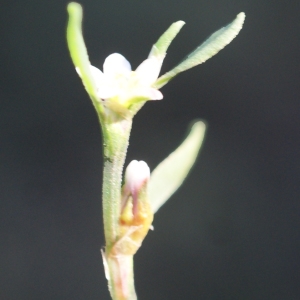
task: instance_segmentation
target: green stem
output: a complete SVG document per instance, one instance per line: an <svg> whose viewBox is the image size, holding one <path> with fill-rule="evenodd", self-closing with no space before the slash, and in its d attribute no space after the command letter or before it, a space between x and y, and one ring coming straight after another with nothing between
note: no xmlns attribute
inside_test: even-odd
<svg viewBox="0 0 300 300"><path fill-rule="evenodd" d="M122 173L128 146L132 122L132 120L122 119L115 122L101 122L103 137L104 160L103 183L103 217L106 246L106 253L110 252L112 246L118 238L119 234L119 227L120 207L121 193Z"/></svg>
<svg viewBox="0 0 300 300"><path fill-rule="evenodd" d="M104 122L100 117L103 136L104 158L103 185L103 217L105 237L106 244L104 257L106 268L106 276L108 280L110 293L113 300L136 300L136 296L134 287L133 264L133 256L114 255L111 250L114 245L118 240L120 235L119 226L121 195L122 173L126 155L132 123L132 119L119 119L108 122L107 118Z"/></svg>

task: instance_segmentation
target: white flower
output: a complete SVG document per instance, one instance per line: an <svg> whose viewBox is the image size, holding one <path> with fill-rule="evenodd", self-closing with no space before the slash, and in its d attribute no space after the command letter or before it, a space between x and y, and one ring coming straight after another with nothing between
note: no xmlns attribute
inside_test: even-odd
<svg viewBox="0 0 300 300"><path fill-rule="evenodd" d="M138 197L141 190L149 180L150 178L150 169L145 161L140 161L134 160L130 162L130 163L127 167L125 173L125 182L122 193L122 208L124 208L130 196L132 197L133 201L133 211L135 211L137 206Z"/></svg>
<svg viewBox="0 0 300 300"><path fill-rule="evenodd" d="M121 54L115 53L108 56L105 60L103 67L103 72L94 66L90 66L97 88L97 92L99 99L107 100L117 102L117 103L127 107L133 103L140 101L153 100L161 100L163 97L162 93L158 90L152 87L153 84L158 77L161 67L163 59L155 56L151 56L140 64L136 70L132 72L130 63ZM80 74L79 70L76 71Z"/></svg>

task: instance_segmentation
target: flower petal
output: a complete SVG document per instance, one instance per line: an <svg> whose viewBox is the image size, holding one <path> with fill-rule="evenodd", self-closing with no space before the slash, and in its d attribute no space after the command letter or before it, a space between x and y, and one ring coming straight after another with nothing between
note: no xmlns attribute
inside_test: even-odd
<svg viewBox="0 0 300 300"><path fill-rule="evenodd" d="M103 75L102 71L95 67L91 65L90 64L90 69L93 77L96 82L100 82L99 81L103 80ZM82 77L81 74L80 69L77 67L75 67L75 69L79 76Z"/></svg>
<svg viewBox="0 0 300 300"><path fill-rule="evenodd" d="M93 76L97 84L97 85L104 80L104 75L101 70L91 65L90 68Z"/></svg>
<svg viewBox="0 0 300 300"><path fill-rule="evenodd" d="M152 88L150 88L151 95L151 99L149 100L161 100L163 99L163 95L159 90Z"/></svg>
<svg viewBox="0 0 300 300"><path fill-rule="evenodd" d="M105 76L110 76L108 77L115 76L121 74L126 76L130 74L131 70L131 66L129 62L127 61L125 57L118 53L113 53L106 58L104 62L103 69Z"/></svg>
<svg viewBox="0 0 300 300"><path fill-rule="evenodd" d="M118 91L112 87L104 84L100 86L99 85L97 96L102 99L107 99L115 97L118 93Z"/></svg>
<svg viewBox="0 0 300 300"><path fill-rule="evenodd" d="M100 69L97 68L91 65L90 68L97 87L97 93L98 97L102 99L106 99L112 97L114 97L118 92L112 85L111 83L105 76Z"/></svg>
<svg viewBox="0 0 300 300"><path fill-rule="evenodd" d="M132 95L133 100L135 98L144 98L144 101L149 100L161 100L163 99L163 95L162 94L159 90L149 87L145 88L144 86L143 88L139 88L135 89L134 94L135 95Z"/></svg>
<svg viewBox="0 0 300 300"><path fill-rule="evenodd" d="M142 62L135 71L142 85L146 85L150 86L151 85L155 82L158 77L162 65L163 59L164 58L150 57Z"/></svg>

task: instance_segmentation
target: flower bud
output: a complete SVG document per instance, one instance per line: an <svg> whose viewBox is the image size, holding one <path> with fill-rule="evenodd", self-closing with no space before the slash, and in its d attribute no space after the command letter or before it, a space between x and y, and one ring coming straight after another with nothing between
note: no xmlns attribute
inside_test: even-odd
<svg viewBox="0 0 300 300"><path fill-rule="evenodd" d="M131 196L133 200L133 213L135 216L137 207L138 196L142 190L142 189L146 189L146 186L150 178L150 170L147 164L143 161L132 160L126 169L125 176L125 183L123 188L122 199L122 210L125 207L129 197Z"/></svg>
<svg viewBox="0 0 300 300"><path fill-rule="evenodd" d="M117 255L132 255L136 253L150 228L153 220L153 214L147 195L147 187L150 176L150 170L147 164L143 161L139 161L133 160L128 166L125 172L125 183L122 190L121 201L121 209L119 221L120 227L119 226L120 235L113 248L113 253Z"/></svg>

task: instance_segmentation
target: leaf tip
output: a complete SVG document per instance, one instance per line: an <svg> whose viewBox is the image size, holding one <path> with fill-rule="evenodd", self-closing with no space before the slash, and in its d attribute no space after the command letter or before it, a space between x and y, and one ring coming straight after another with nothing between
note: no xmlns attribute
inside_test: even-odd
<svg viewBox="0 0 300 300"><path fill-rule="evenodd" d="M240 12L237 16L237 18L243 21L244 21L246 16L244 12Z"/></svg>
<svg viewBox="0 0 300 300"><path fill-rule="evenodd" d="M186 23L184 21L180 20L174 23L175 24L177 25L175 26L179 26L177 27L182 28Z"/></svg>
<svg viewBox="0 0 300 300"><path fill-rule="evenodd" d="M190 129L190 133L194 136L195 136L201 143L204 137L205 133L205 132L207 128L207 124L204 121L200 120L195 120L193 121L192 121L189 127Z"/></svg>
<svg viewBox="0 0 300 300"><path fill-rule="evenodd" d="M240 12L236 17L236 19L232 22L235 23L235 27L237 28L236 36L242 28L244 23L245 19L246 16L244 12Z"/></svg>
<svg viewBox="0 0 300 300"><path fill-rule="evenodd" d="M194 121L192 126L192 130L196 130L200 132L204 132L205 131L207 126L206 127L206 123L200 120L195 120L197 121Z"/></svg>
<svg viewBox="0 0 300 300"><path fill-rule="evenodd" d="M77 13L81 11L82 11L82 7L79 3L75 2L70 2L69 4L68 2L67 9L68 13L71 14Z"/></svg>

